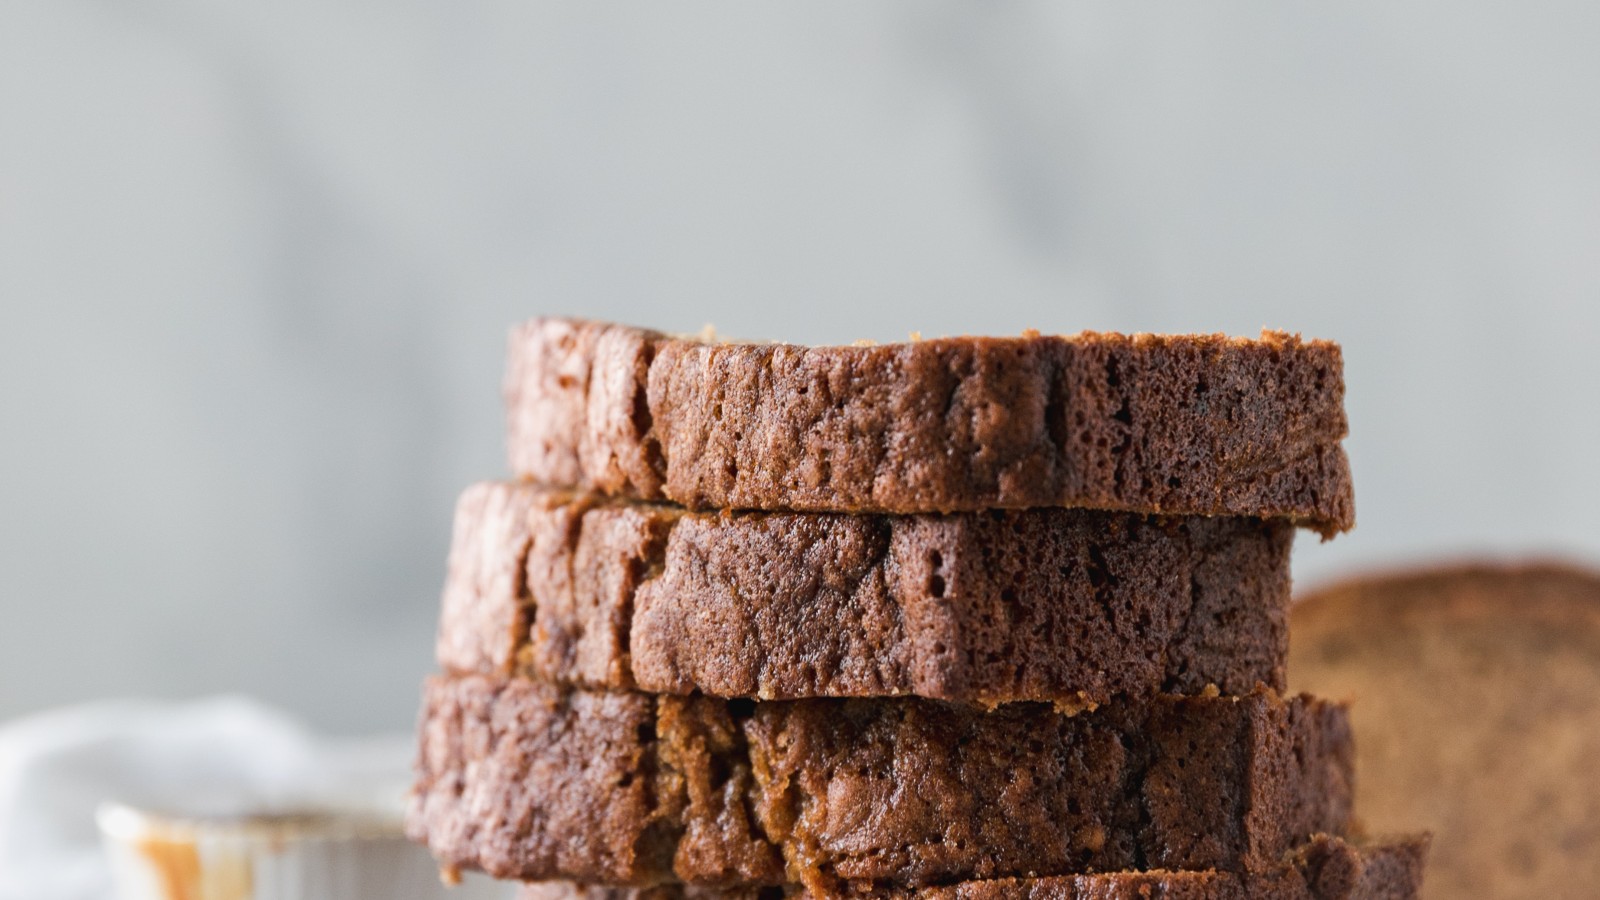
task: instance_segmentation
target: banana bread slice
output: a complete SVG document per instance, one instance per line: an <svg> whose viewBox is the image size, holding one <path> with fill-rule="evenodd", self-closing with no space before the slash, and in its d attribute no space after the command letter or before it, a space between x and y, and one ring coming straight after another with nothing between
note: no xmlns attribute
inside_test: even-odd
<svg viewBox="0 0 1600 900"><path fill-rule="evenodd" d="M1352 717L1361 782L1357 798L1362 819L1375 828L1424 827L1436 833L1425 894L1441 899L1590 897L1600 894L1600 660L1600 571L1559 563L1505 564L1483 563L1448 565L1350 580L1309 594L1292 611L1290 679L1299 687L1356 700Z"/></svg>
<svg viewBox="0 0 1600 900"><path fill-rule="evenodd" d="M677 503L693 508L911 513L1058 506L1127 510L1148 513L1284 517L1330 536L1353 525L1353 489L1341 441L1346 433L1341 352L1336 344L1266 330L1257 341L1212 335L1159 336L1085 332L1074 336L962 337L883 345L818 347L689 339L626 326L562 318L527 322L512 332L505 385L511 470L543 484Z"/></svg>
<svg viewBox="0 0 1600 900"><path fill-rule="evenodd" d="M427 844L446 866L480 868L500 878L573 880L639 886L671 882L724 886L796 885L831 893L844 884L926 886L960 880L1137 869L1264 871L1316 832L1343 833L1349 815L1351 750L1344 708L1305 697L1282 700L1266 689L1241 697L1161 697L1068 716L1039 704L1010 704L993 711L914 698L760 702L567 690L528 680L466 676L431 680L426 688L418 776L408 817L408 833Z"/></svg>
<svg viewBox="0 0 1600 900"><path fill-rule="evenodd" d="M1233 517L1165 517L1066 509L899 516L793 513L703 514L655 504L606 500L517 483L484 483L467 489L458 505L437 648L438 662L449 672L511 673L581 687L786 699L825 696L917 696L984 703L1039 699L1073 709L1151 693L1247 692L1259 683L1283 689L1292 527L1283 521Z"/></svg>
<svg viewBox="0 0 1600 900"><path fill-rule="evenodd" d="M971 881L948 886L888 891L874 890L870 895L898 900L1415 900L1420 889L1429 839L1417 835L1388 841L1354 844L1330 835L1317 835L1272 871L1254 876L1210 871L1107 872L1077 875ZM534 882L521 886L517 900L799 900L807 895L800 888L708 888L680 885L633 888L609 887L563 882Z"/></svg>

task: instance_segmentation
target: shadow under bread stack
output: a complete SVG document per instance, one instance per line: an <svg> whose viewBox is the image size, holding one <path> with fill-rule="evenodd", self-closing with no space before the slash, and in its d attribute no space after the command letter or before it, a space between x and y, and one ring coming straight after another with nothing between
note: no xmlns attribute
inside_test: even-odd
<svg viewBox="0 0 1600 900"><path fill-rule="evenodd" d="M874 896L989 898L1409 898L1419 890L1425 838L1369 841L1352 830L1352 744L1343 706L1284 691L1291 535L1297 525L1331 536L1353 524L1339 347L1268 331L1260 339L1102 334L942 339L881 346L820 347L719 343L572 319L537 319L513 332L506 388L512 466L520 481L470 487L459 503L437 650L442 673L425 687L418 774L407 827L444 865L525 881L524 898Z"/></svg>

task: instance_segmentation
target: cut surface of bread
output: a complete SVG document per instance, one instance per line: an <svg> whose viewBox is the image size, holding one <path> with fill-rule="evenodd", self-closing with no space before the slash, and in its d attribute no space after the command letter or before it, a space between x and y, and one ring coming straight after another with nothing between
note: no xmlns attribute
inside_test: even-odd
<svg viewBox="0 0 1600 900"><path fill-rule="evenodd" d="M1012 704L995 711L920 699L752 701L564 690L529 680L466 676L428 682L417 777L407 828L447 866L483 869L496 877L582 881L640 886L676 882L728 887L792 884L827 893L842 884L924 886L978 878L1145 869L1266 871L1315 832L1343 833L1349 815L1351 750L1344 710L1337 705L1261 691L1242 697L1163 697L1067 716L1038 704Z"/></svg>
<svg viewBox="0 0 1600 900"><path fill-rule="evenodd" d="M795 513L701 514L663 505L617 501L511 483L483 483L467 490L458 504L437 648L437 660L446 671L515 674L573 686L783 699L830 696L916 696L982 703L1036 700L1077 708L1156 693L1247 693L1259 683L1284 688L1291 525L1247 518L1159 517L1065 509L901 516Z"/></svg>
<svg viewBox="0 0 1600 900"><path fill-rule="evenodd" d="M1310 593L1293 609L1289 677L1294 688L1352 700L1357 752L1359 817L1374 830L1430 828L1435 834L1425 895L1434 898L1574 898L1600 895L1600 573L1560 564L1497 565L1488 563L1455 565L1355 580Z"/></svg>
<svg viewBox="0 0 1600 900"><path fill-rule="evenodd" d="M1420 887L1428 840L1421 836L1355 844L1330 835L1316 835L1270 872L1246 875L1209 871L1102 872L1093 874L970 881L940 887L842 892L844 896L870 896L902 900L1415 900ZM797 900L813 895L797 887L740 888L709 888L679 885L633 888L609 887L562 882L538 882L522 885L517 900Z"/></svg>
<svg viewBox="0 0 1600 900"><path fill-rule="evenodd" d="M1255 341L1207 334L1170 336L1085 333L1073 336L963 337L869 346L819 347L684 339L622 325L544 317L513 330L505 385L510 463L515 474L549 485L681 504L690 508L909 513L1066 506L1162 514L1237 515L1287 518L1329 536L1353 525L1354 507L1344 436L1342 356L1337 344L1268 331Z"/></svg>

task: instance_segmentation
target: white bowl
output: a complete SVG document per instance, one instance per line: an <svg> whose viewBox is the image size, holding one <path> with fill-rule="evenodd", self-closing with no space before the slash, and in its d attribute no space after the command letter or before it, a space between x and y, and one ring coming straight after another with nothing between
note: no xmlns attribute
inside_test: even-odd
<svg viewBox="0 0 1600 900"><path fill-rule="evenodd" d="M119 897L123 900L353 900L376 897L397 900L472 900L507 896L507 887L479 879L450 890L441 881L438 867L425 850L405 840L398 816L386 811L308 808L229 815L194 815L159 812L108 802L96 812Z"/></svg>

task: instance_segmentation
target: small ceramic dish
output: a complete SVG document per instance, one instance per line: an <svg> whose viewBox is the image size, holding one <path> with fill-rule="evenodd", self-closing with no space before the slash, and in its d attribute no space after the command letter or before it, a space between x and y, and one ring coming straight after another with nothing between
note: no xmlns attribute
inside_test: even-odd
<svg viewBox="0 0 1600 900"><path fill-rule="evenodd" d="M437 866L425 850L405 840L397 814L366 809L282 809L232 815L158 812L109 802L96 814L120 900L359 900L363 898L392 898L396 900L466 900L505 896L505 889L480 881L451 891L442 884Z"/></svg>

